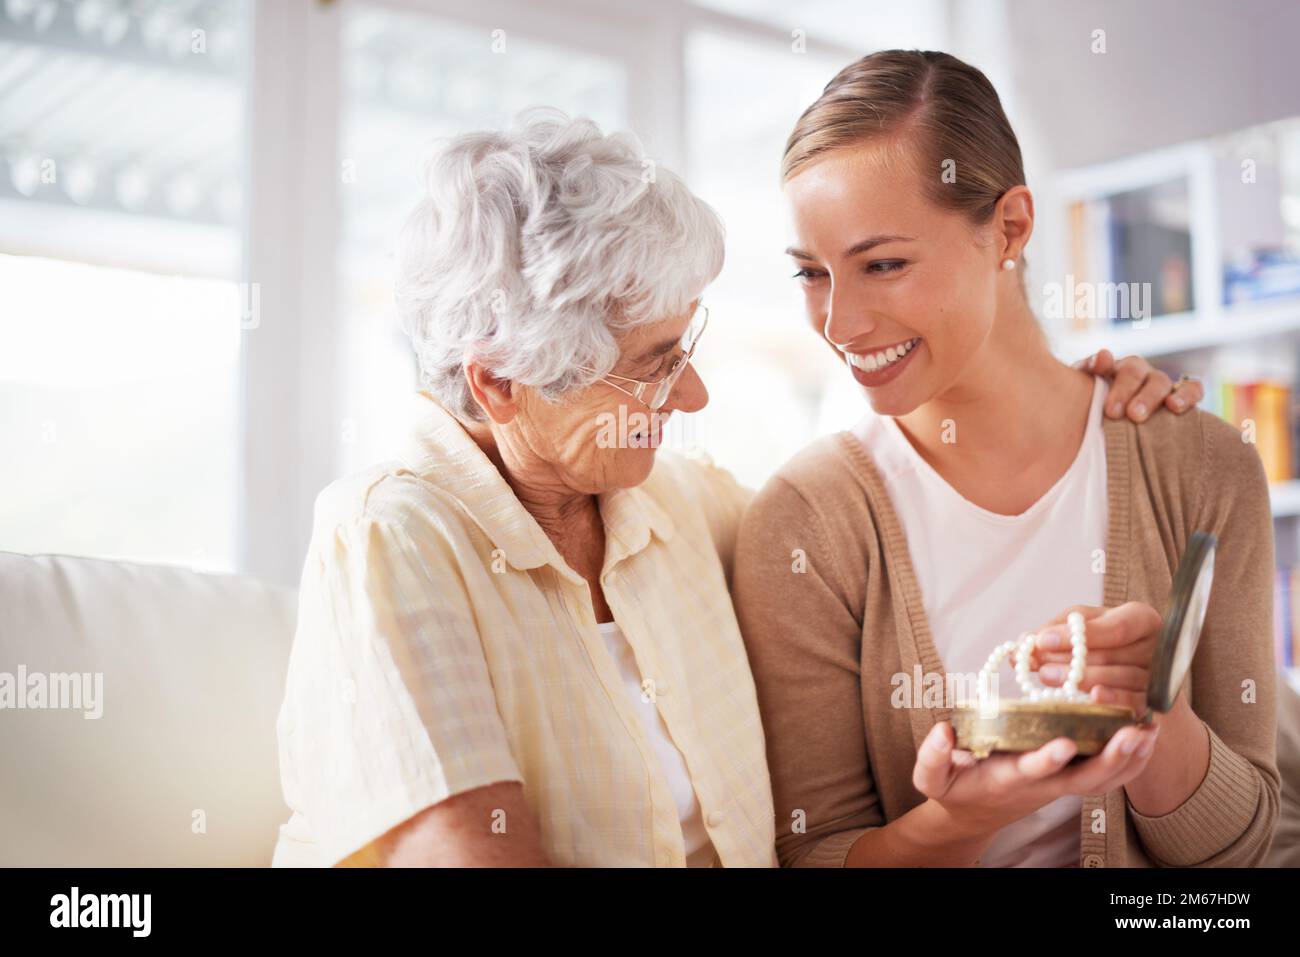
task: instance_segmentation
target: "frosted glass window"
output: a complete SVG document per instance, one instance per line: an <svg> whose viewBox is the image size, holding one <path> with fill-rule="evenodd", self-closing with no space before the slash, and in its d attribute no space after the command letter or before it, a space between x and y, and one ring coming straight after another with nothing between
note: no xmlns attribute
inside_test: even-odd
<svg viewBox="0 0 1300 957"><path fill-rule="evenodd" d="M237 284L243 190L241 174L248 8L242 0L105 2L41 0L0 6L0 441L7 453L0 474L0 549L172 562L219 570L234 569L237 537L239 336L256 293Z"/></svg>
<svg viewBox="0 0 1300 957"><path fill-rule="evenodd" d="M710 404L693 418L695 440L750 485L757 485L815 435L834 384L843 377L831 351L805 323L801 289L791 277L794 270L783 251L788 244L778 173L784 144L797 117L815 98L841 64L806 53L795 53L787 44L760 42L712 32L691 33L687 46L689 182L723 217L727 230L727 259L721 276L706 294L711 326L694 360L710 391Z"/></svg>
<svg viewBox="0 0 1300 957"><path fill-rule="evenodd" d="M622 62L584 50L558 45L512 31L494 36L489 28L373 6L355 7L344 24L342 42L344 95L340 151L343 228L339 260L343 286L345 335L345 406L340 430L341 458L345 471L359 468L390 455L405 423L406 398L418 384L415 356L396 319L392 306L392 248L401 224L421 194L420 167L436 139L477 128L505 126L522 109L542 105L593 118L605 131L626 126L627 80Z"/></svg>

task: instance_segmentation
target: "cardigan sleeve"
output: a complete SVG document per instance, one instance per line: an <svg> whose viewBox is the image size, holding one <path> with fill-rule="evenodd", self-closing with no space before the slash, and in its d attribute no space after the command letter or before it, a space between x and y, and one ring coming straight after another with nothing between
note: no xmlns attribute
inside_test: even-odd
<svg viewBox="0 0 1300 957"><path fill-rule="evenodd" d="M757 690L773 790L777 855L782 866L842 866L851 846L863 832L885 823L869 764L862 707L860 675L861 620L843 586L821 517L795 486L778 475L757 495L742 521L737 544L734 599Z"/></svg>
<svg viewBox="0 0 1300 957"><path fill-rule="evenodd" d="M1218 538L1211 597L1191 670L1191 707L1206 725L1210 746L1209 767L1200 785L1182 805L1165 815L1149 818L1128 807L1136 832L1155 863L1166 866L1257 866L1267 853L1280 808L1280 779L1276 764L1276 668L1273 651L1273 532L1268 489L1262 464L1253 444L1244 443L1239 431L1213 416L1202 414L1201 490L1195 510L1196 529L1210 532Z"/></svg>

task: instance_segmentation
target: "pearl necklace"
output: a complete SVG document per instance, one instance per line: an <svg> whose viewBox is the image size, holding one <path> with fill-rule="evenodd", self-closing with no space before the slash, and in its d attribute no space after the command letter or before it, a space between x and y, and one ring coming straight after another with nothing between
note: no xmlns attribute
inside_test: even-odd
<svg viewBox="0 0 1300 957"><path fill-rule="evenodd" d="M1077 688L1083 677L1087 654L1085 620L1080 612L1071 612L1067 618L1072 649L1070 668L1065 683L1059 689L1043 686L1040 677L1031 670L1031 660L1036 638L1034 633L1024 633L1019 641L1006 641L993 651L979 673L978 679L981 696L991 685L991 679L998 671L1003 659L1013 652L1017 652L1015 672L1017 682L1025 697L1031 701L1054 701L1087 702L1091 697Z"/></svg>

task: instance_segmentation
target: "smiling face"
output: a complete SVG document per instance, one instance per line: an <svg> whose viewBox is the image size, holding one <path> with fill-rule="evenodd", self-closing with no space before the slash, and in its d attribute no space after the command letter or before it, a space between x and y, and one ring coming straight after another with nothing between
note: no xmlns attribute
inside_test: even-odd
<svg viewBox="0 0 1300 957"><path fill-rule="evenodd" d="M960 214L939 208L926 198L917 172L880 144L868 144L831 151L785 183L785 191L794 237L789 251L804 291L809 325L833 345L877 413L901 417L941 394L960 387L972 375L989 343L998 306L1000 251L992 230L978 231Z"/></svg>
<svg viewBox="0 0 1300 957"><path fill-rule="evenodd" d="M655 388L648 388L640 401L614 387L635 391L636 383L613 377L613 383L599 380L587 388L565 395L563 402L547 402L530 389L522 390L518 415L504 429L505 446L514 450L518 462L531 472L548 471L568 489L588 494L640 485L649 476L667 419L674 411L695 412L707 405L708 392L693 365L688 363L673 387L665 405L656 411L647 407ZM621 354L610 375L645 381L660 380L683 355L681 343L694 311L693 307L677 316L633 327L619 338Z"/></svg>

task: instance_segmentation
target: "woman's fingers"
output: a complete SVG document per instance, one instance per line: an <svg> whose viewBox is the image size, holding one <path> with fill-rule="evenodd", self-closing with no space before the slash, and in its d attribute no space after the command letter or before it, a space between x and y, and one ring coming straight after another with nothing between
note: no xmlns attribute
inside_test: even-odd
<svg viewBox="0 0 1300 957"><path fill-rule="evenodd" d="M1165 398L1165 404L1171 411L1180 414L1199 404L1204 397L1204 390L1200 381L1196 379L1187 379L1179 383L1174 390Z"/></svg>
<svg viewBox="0 0 1300 957"><path fill-rule="evenodd" d="M1125 707L1132 711L1135 717L1142 714L1146 710L1147 691L1131 691L1112 688L1104 685L1093 685L1090 690L1090 699L1094 704L1109 705L1115 705Z"/></svg>
<svg viewBox="0 0 1300 957"><path fill-rule="evenodd" d="M1159 725L1135 725L1122 729L1126 736L1119 742L1116 763L1117 771L1108 779L1099 783L1103 791L1122 786L1132 780L1144 770L1157 745L1159 732Z"/></svg>
<svg viewBox="0 0 1300 957"><path fill-rule="evenodd" d="M1079 688L1091 694L1091 699L1098 704L1122 705L1137 713L1143 708L1150 679L1149 666L1161 620L1159 614L1151 607L1139 602L1129 602L1114 608L1099 610L1087 617L1093 610L1085 610L1088 657ZM1069 631L1066 625L1053 625L1040 632L1036 640L1039 678L1045 686L1060 687L1068 677L1071 658Z"/></svg>
<svg viewBox="0 0 1300 957"><path fill-rule="evenodd" d="M1068 608L1063 612L1046 623L1042 626L1042 630L1058 625L1065 625L1070 614L1077 612L1083 616L1086 622L1103 614L1110 609L1104 606L1096 606L1076 605ZM1069 633L1067 629L1064 633Z"/></svg>
<svg viewBox="0 0 1300 957"><path fill-rule="evenodd" d="M1138 642L1148 638L1154 640L1160 629L1162 622L1160 614L1153 607L1141 602L1131 601L1105 611L1087 623L1087 644L1089 649L1114 649Z"/></svg>
<svg viewBox="0 0 1300 957"><path fill-rule="evenodd" d="M1106 415L1112 418L1123 418L1127 410L1132 418L1133 401L1153 369L1145 360L1137 356L1129 356L1116 361L1113 380L1110 386L1105 408ZM1167 393L1167 388L1160 397ZM1149 412L1151 407L1145 408Z"/></svg>
<svg viewBox="0 0 1300 957"><path fill-rule="evenodd" d="M1078 686L1081 691L1088 692L1092 703L1125 706L1138 715L1144 709L1151 676L1147 667L1130 665L1090 665L1085 668L1084 675ZM1040 666L1038 673L1044 686L1051 687L1062 687L1068 677L1069 665L1063 662L1047 662Z"/></svg>
<svg viewBox="0 0 1300 957"><path fill-rule="evenodd" d="M1113 418L1127 417L1136 422L1143 422L1162 404L1177 414L1184 413L1200 403L1204 396L1204 389L1198 380L1184 380L1177 388L1167 373L1154 367L1141 356L1131 355L1117 360L1109 350L1103 349L1073 364L1074 368L1112 379L1107 398L1105 410L1107 416Z"/></svg>
<svg viewBox="0 0 1300 957"><path fill-rule="evenodd" d="M1148 366L1149 370L1136 393L1126 406L1127 415L1135 422L1142 422L1163 403L1173 392L1173 380L1163 371ZM1145 360L1140 360L1145 364Z"/></svg>
<svg viewBox="0 0 1300 957"><path fill-rule="evenodd" d="M1114 356L1108 349L1102 349L1097 352L1074 363L1072 367L1090 372L1096 375L1105 376L1110 375L1114 367Z"/></svg>
<svg viewBox="0 0 1300 957"><path fill-rule="evenodd" d="M1070 762L1078 754L1077 744L1067 737L1058 737L1037 749L1019 754L998 754L984 760L975 776L968 780L977 787L961 800L993 806L1009 801L1030 799L1027 787L1038 786L1049 788L1039 806L1060 795L1103 793L1128 782L1141 772L1153 751L1158 726L1129 725L1116 733L1100 754L1071 766ZM919 750L913 781L918 790L929 798L942 798L950 789L959 772L953 766L964 758L970 758L962 767L974 762L968 752L952 750L952 726L943 721L932 729Z"/></svg>
<svg viewBox="0 0 1300 957"><path fill-rule="evenodd" d="M978 765L978 761L969 750L955 749L951 752L952 762L955 768L962 769L971 768Z"/></svg>
<svg viewBox="0 0 1300 957"><path fill-rule="evenodd" d="M1132 643L1114 648L1088 648L1087 662L1089 666L1118 665L1130 665L1148 668L1153 657L1157 636L1151 636ZM1037 648L1034 653L1035 660L1040 664L1053 664L1068 663L1072 661L1072 650L1046 651Z"/></svg>
<svg viewBox="0 0 1300 957"><path fill-rule="evenodd" d="M930 798L941 798L947 791L952 779L955 744L955 733L948 722L938 722L924 739L918 751L913 774L913 784L919 792Z"/></svg>
<svg viewBox="0 0 1300 957"><path fill-rule="evenodd" d="M1059 737L1035 750L1021 754L1013 766L1021 777L1038 780L1044 778L1062 769L1077 753L1077 745L1069 738ZM1003 783L1009 784L1013 783L1009 779Z"/></svg>
<svg viewBox="0 0 1300 957"><path fill-rule="evenodd" d="M1062 772L1061 783L1066 790L1062 793L1083 794L1100 794L1123 785L1141 773L1154 750L1158 729L1156 725L1146 726L1130 725L1121 729L1109 740L1102 752Z"/></svg>
<svg viewBox="0 0 1300 957"><path fill-rule="evenodd" d="M1140 602L1128 602L1114 608L1105 609L1090 618L1085 613L1087 645L1090 652L1096 649L1114 649L1153 637L1158 633L1161 623L1160 615L1156 610ZM1068 625L1053 624L1039 632L1035 646L1046 652L1068 650L1070 646Z"/></svg>
<svg viewBox="0 0 1300 957"><path fill-rule="evenodd" d="M1145 692L1149 684L1150 673L1146 668L1130 665L1104 665L1094 666L1088 665L1084 670L1083 677L1079 684L1080 689L1085 691L1099 685L1118 690L1138 692ZM1039 673L1042 683L1056 686L1063 685L1068 676L1069 666L1065 664L1050 663L1040 666Z"/></svg>

